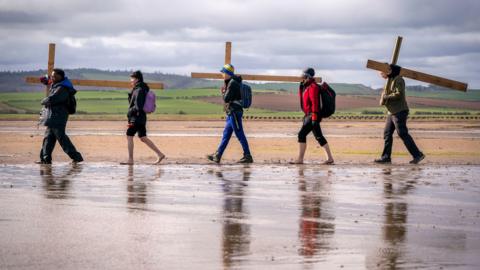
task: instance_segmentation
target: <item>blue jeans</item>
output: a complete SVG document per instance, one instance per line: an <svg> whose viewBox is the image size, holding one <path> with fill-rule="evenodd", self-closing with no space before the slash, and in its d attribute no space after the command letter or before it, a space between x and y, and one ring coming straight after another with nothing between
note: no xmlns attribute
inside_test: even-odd
<svg viewBox="0 0 480 270"><path fill-rule="evenodd" d="M241 144L243 149L244 155L250 155L249 145L243 129L242 122L243 111L235 111L227 115L226 124L224 130L222 139L217 151L220 156L222 156L228 144L233 132L234 132L237 138Z"/></svg>

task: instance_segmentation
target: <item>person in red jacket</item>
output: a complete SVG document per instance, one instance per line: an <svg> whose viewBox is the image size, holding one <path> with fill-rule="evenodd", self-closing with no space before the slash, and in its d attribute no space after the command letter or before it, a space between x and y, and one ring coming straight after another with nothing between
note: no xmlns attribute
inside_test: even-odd
<svg viewBox="0 0 480 270"><path fill-rule="evenodd" d="M319 95L319 91L322 91L314 79L315 72L313 68L308 68L303 71L303 80L300 84L299 91L299 95L301 108L305 115L303 119L303 124L298 134L299 150L299 154L296 160L291 162L291 164L303 164L306 147L306 136L312 131L316 139L325 151L326 159L322 164L329 165L334 163L334 161L327 141L322 133L320 125L321 117L319 113L321 106L321 100Z"/></svg>

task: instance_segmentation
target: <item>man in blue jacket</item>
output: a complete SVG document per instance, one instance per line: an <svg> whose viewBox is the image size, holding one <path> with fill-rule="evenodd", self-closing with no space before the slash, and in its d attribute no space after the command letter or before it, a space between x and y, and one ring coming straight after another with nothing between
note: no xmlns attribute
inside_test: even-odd
<svg viewBox="0 0 480 270"><path fill-rule="evenodd" d="M83 157L76 149L65 132L69 114L68 109L71 95L75 95L76 91L73 87L72 83L65 76L65 72L61 69L53 69L51 76L51 85L49 95L44 99L40 103L45 106L42 112L41 123L42 124L47 127L44 136L42 148L40 152L40 161L37 161L38 164L52 164L52 155L56 142L58 141L64 152L71 158L73 163L83 162Z"/></svg>

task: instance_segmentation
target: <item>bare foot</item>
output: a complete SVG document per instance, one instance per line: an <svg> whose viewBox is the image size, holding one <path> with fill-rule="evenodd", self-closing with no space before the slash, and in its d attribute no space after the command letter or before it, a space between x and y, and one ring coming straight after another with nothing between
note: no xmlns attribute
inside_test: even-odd
<svg viewBox="0 0 480 270"><path fill-rule="evenodd" d="M290 161L289 164L296 165L304 164L303 163L303 161L301 160L293 160L295 161Z"/></svg>
<svg viewBox="0 0 480 270"><path fill-rule="evenodd" d="M120 162L120 165L134 165L134 164L133 160L129 160L126 162Z"/></svg>
<svg viewBox="0 0 480 270"><path fill-rule="evenodd" d="M156 165L160 164L165 157L165 155L161 155L163 156L159 156L155 162L152 164Z"/></svg>
<svg viewBox="0 0 480 270"><path fill-rule="evenodd" d="M331 160L327 160L321 163L323 165L333 165L334 164L334 160L333 159Z"/></svg>

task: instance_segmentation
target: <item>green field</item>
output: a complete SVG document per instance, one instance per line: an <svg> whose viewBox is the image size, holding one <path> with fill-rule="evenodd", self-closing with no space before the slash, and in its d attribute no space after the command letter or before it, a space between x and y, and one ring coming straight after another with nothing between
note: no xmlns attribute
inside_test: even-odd
<svg viewBox="0 0 480 270"><path fill-rule="evenodd" d="M149 117L155 119L166 118L177 119L188 119L197 118L204 119L219 118L224 115L222 106L202 101L196 98L201 97L221 96L218 89L171 89L155 91L157 96L157 111ZM124 119L128 107L127 90L98 91L88 90L82 90L77 93L78 106L75 118L82 119L92 118L97 119ZM40 102L45 94L41 92L18 92L14 93L0 93L0 119L20 119L27 118L32 119L36 118L41 108ZM475 116L480 115L478 111L458 109L432 108L412 108L411 115L427 116L434 115L468 115ZM349 110L341 110L336 112L335 116L357 116L368 115L377 116L385 114L385 110L379 106L370 108L357 108ZM301 111L287 112L282 112L251 108L247 111L245 115L256 117L298 117L302 115ZM443 98L452 98L459 99L466 93L448 92L438 94ZM469 100L480 99L480 93L468 93ZM415 96L434 97L429 93L416 93ZM272 92L272 90L255 90L263 92Z"/></svg>

